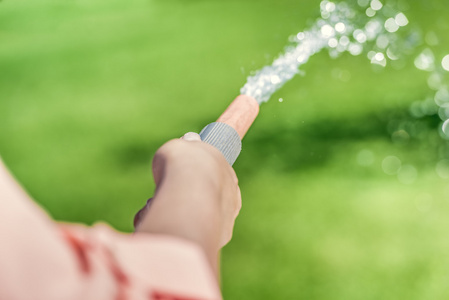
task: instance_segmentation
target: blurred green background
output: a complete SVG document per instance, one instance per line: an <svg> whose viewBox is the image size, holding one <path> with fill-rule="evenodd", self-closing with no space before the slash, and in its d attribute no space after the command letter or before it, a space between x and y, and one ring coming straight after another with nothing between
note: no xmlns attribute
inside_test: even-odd
<svg viewBox="0 0 449 300"><path fill-rule="evenodd" d="M0 155L29 193L58 220L91 224L102 220L123 231L131 231L133 215L152 194L154 187L150 171L151 157L161 144L188 131L197 131L216 118L237 94L250 73L271 62L283 49L289 36L305 29L319 15L319 1L301 0L246 0L232 1L172 0L4 1L0 5ZM373 69L365 55L354 57L346 53L336 60L324 52L315 56L304 66L305 76L297 76L262 106L260 114L244 141L243 150L235 165L243 196L243 208L237 221L233 241L222 251L223 291L225 299L449 299L449 206L448 165L448 142L439 135L440 120L434 112L416 120L410 113L410 105L432 95L427 86L427 74L415 69L412 55L401 68ZM449 23L445 0L401 1L412 27L424 35L431 31L439 38L433 49L439 62L449 51ZM396 176L395 164L399 159L403 167ZM420 44L417 53L427 45Z"/></svg>

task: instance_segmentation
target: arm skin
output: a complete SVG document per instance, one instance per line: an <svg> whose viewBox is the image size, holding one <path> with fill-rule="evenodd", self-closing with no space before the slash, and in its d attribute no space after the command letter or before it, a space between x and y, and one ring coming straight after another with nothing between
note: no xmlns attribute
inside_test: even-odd
<svg viewBox="0 0 449 300"><path fill-rule="evenodd" d="M2 237L0 249L0 299L13 299L17 300L32 299L41 300L63 299L70 300L83 299L87 300L130 299L137 295L143 299L160 299L161 295L178 299L221 299L216 277L212 271L217 275L219 250L230 240L235 219L241 207L240 192L235 174L220 152L213 147L200 141L195 133L191 138L169 141L158 150L153 161L153 171L156 184L156 192L147 215L142 217L134 235L120 234L103 225L88 227L80 225L57 224L33 201L14 179L0 161L0 237Z"/></svg>
<svg viewBox="0 0 449 300"><path fill-rule="evenodd" d="M138 223L136 232L145 233L153 233L169 235L192 241L200 246L204 251L213 270L218 274L218 258L220 249L231 239L234 222L241 207L241 197L235 172L218 150L208 144L201 142L197 134L188 133L181 139L170 141L162 146L156 153L153 160L153 172L156 185L156 191L151 203L151 207Z"/></svg>

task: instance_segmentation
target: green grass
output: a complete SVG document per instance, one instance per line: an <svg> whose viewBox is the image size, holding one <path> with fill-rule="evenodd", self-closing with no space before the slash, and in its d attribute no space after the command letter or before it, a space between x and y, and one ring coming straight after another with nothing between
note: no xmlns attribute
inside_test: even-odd
<svg viewBox="0 0 449 300"><path fill-rule="evenodd" d="M197 131L216 118L237 94L249 73L269 63L282 51L288 36L306 28L308 21L317 18L319 1L198 1L50 1L0 1L0 155L31 194L55 219L90 224L102 220L123 231L131 231L133 215L153 193L150 166L152 154L163 143L188 131ZM243 151L235 165L243 196L243 209L237 221L233 241L223 250L223 294L228 299L447 299L448 239L449 192L448 181L436 175L435 164L449 152L448 144L438 136L438 116L415 120L408 113L410 104L429 95L425 73L417 71L409 58L404 68L373 71L366 58L345 55L335 60L320 52L304 66L305 76L297 76L261 107L260 115L244 140ZM433 31L440 38L434 52L439 59L448 53L448 22L444 16L445 1L423 1L408 2L410 24L424 32ZM409 186L382 171L382 159L393 154L418 170L417 180ZM397 128L415 128L417 133L409 139L393 142L390 134ZM358 154L367 148L373 155L373 163L362 167L357 161ZM348 82L337 78L342 71L351 76Z"/></svg>

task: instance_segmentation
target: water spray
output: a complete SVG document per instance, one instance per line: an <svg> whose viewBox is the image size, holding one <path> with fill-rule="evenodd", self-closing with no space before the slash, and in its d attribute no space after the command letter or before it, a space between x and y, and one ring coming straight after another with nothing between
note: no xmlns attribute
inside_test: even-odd
<svg viewBox="0 0 449 300"><path fill-rule="evenodd" d="M397 58L398 42L395 33L399 28L408 25L408 20L402 12L394 12L391 17L383 15L373 17L381 12L383 5L377 0L372 0L366 18L359 19L356 11L343 2L338 4L325 0L320 3L321 17L309 29L299 33L289 39L291 43L280 56L275 59L272 64L264 67L249 76L246 83L240 91L241 95L235 99L217 121L206 126L200 134L202 140L216 147L225 157L232 166L241 151L241 140L257 116L261 104L269 100L273 93L280 89L284 84L300 72L300 67L306 63L310 57L324 49L328 49L331 56L335 57L344 52L348 52L353 55L360 55L365 50L369 44L375 44L377 49L367 54L372 63L384 67L389 59L393 60Z"/></svg>
<svg viewBox="0 0 449 300"><path fill-rule="evenodd" d="M370 43L375 44L378 49L367 54L372 64L380 65L384 67L389 59L393 60L397 58L398 43L395 33L399 28L408 25L408 20L402 12L394 12L391 17L383 15L373 17L381 12L383 5L377 0L371 0L371 5L367 11L367 18L359 19L356 11L343 2L338 4L325 0L320 3L321 17L309 29L299 33L289 39L291 43L280 56L275 59L272 64L264 67L247 78L247 82L240 91L241 95L236 98L217 121L206 126L200 134L202 140L216 147L225 157L232 166L241 151L241 140L257 116L261 104L269 100L273 93L280 89L284 84L300 72L300 67L306 63L310 57L324 49L328 49L331 56L335 57L344 52L348 52L353 55L360 55Z"/></svg>

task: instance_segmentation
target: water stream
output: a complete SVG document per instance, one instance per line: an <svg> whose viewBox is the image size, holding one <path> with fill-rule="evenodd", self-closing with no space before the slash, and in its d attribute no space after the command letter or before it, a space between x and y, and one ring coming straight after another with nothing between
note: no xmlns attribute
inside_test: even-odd
<svg viewBox="0 0 449 300"><path fill-rule="evenodd" d="M345 2L336 3L325 0L320 3L320 16L309 29L302 31L289 38L290 43L279 57L274 60L272 64L257 71L247 78L247 82L242 88L240 92L253 97L261 104L269 100L271 96L298 73L311 56L326 49L333 58L346 51L355 56L365 54L371 63L384 67L390 62L396 62L411 54L417 45L423 40L429 46L416 56L414 63L415 67L428 73L429 99L412 103L411 112L414 117L419 118L425 115L438 114L441 120L440 135L445 139L449 140L449 88L446 80L449 69L449 54L438 60L430 47L438 44L438 37L432 32L428 32L423 38L417 31L403 29L409 24L409 20L403 12L390 5L385 5L378 0L359 0L352 7Z"/></svg>
<svg viewBox="0 0 449 300"><path fill-rule="evenodd" d="M397 31L408 24L408 20L404 13L395 10L391 7L384 6L379 0L365 1L361 0L358 9L351 8L346 2L336 3L323 0L320 5L321 15L310 29L300 32L294 36L290 37L291 44L286 47L284 53L274 60L272 65L264 67L247 78L247 83L241 88L241 93L251 96L261 103L268 101L272 94L282 87L285 83L294 77L300 70L300 66L306 63L310 57L324 49L328 50L330 55L334 57L346 51L354 55L366 53L371 62L385 67L388 59L397 60L400 56L400 47L412 47L413 42L404 43L404 39L399 38ZM360 9L366 7L365 12L361 14Z"/></svg>
<svg viewBox="0 0 449 300"><path fill-rule="evenodd" d="M449 54L441 58L436 58L431 48L438 45L439 39L432 31L428 32L423 36L417 31L408 28L409 20L403 12L393 6L384 4L378 0L359 0L351 6L345 2L337 3L325 0L320 3L320 16L309 29L302 31L289 38L289 45L285 48L283 53L276 58L271 65L266 66L250 75L241 90L241 94L246 94L256 99L259 104L268 101L272 95L297 74L301 72L301 67L315 54L321 51L328 51L331 57L336 57L345 52L349 52L352 56L365 55L371 63L381 68L390 64L398 66L405 64L405 58L415 54L414 66L418 69L428 73L428 79L427 84L429 88L428 97L423 100L415 101L410 108L410 115L417 120L430 116L438 115L441 121L439 128L440 137L449 141L449 85L447 81L449 72ZM382 163L382 167L387 174L397 174L400 181L411 183L416 179L417 171L413 165L401 165L401 160L395 156L387 156ZM449 155L443 154L438 155L440 160L436 167L436 172L443 178L449 178ZM365 150L358 154L362 164L366 161L365 156L373 156L372 151ZM412 135L402 128L396 128L392 135L393 142L397 134ZM416 49L420 44L427 47L418 54ZM449 142L445 148L449 149Z"/></svg>

